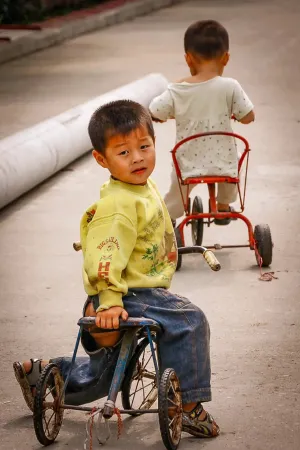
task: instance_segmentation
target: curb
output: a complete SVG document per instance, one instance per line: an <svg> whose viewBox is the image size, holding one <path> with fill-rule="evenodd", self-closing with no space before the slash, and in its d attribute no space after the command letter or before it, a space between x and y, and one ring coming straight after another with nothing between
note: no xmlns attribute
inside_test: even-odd
<svg viewBox="0 0 300 450"><path fill-rule="evenodd" d="M100 106L113 100L128 98L148 107L152 99L163 92L168 84L168 80L162 75L158 73L152 73L140 79L94 98L65 112L17 133L0 140L0 209L39 184L90 150L92 146L88 133L88 123L93 112Z"/></svg>
<svg viewBox="0 0 300 450"><path fill-rule="evenodd" d="M146 15L154 11L171 6L177 3L183 2L185 0L134 0L129 3L98 13L79 19L73 20L57 28L45 28L40 31L32 32L0 47L0 64L4 63L23 56L61 43L66 40L74 38L83 34L102 29L118 23L122 23L133 19L139 16Z"/></svg>

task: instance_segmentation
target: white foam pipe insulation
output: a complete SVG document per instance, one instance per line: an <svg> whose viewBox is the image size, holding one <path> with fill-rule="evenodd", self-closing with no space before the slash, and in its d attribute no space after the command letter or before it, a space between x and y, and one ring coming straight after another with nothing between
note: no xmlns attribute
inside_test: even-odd
<svg viewBox="0 0 300 450"><path fill-rule="evenodd" d="M110 101L120 99L130 99L138 102L147 107L152 99L164 91L168 83L167 79L160 74L150 74L143 78L104 94L57 116L8 137L0 141L0 209L54 174L91 149L91 143L87 131L88 123L93 112L100 106Z"/></svg>

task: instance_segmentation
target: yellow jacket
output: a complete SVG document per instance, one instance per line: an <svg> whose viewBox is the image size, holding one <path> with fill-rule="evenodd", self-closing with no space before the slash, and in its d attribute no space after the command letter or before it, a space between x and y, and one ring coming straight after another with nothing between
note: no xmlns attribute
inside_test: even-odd
<svg viewBox="0 0 300 450"><path fill-rule="evenodd" d="M100 306L97 311L107 309L113 306L123 306L122 297L128 292L128 288L142 288L169 287L176 267L177 257L176 241L171 220L165 205L153 181L149 179L145 186L127 184L112 178L101 187L100 200L89 208L85 213L81 221L80 235L84 260L83 267L83 279L85 290L88 295L94 295L99 294Z"/></svg>

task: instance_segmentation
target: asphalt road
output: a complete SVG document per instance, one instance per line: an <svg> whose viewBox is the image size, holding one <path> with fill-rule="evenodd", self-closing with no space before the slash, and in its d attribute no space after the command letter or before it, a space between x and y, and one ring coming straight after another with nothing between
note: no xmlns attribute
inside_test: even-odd
<svg viewBox="0 0 300 450"><path fill-rule="evenodd" d="M231 60L225 74L238 79L254 102L257 118L255 123L247 127L236 125L235 129L249 139L252 148L245 213L254 224L269 223L274 241L273 270L278 279L268 282L259 281L259 273L253 252L247 249L223 250L217 253L223 269L217 273L211 272L199 255L185 256L182 269L174 278L172 290L188 297L205 311L211 326L211 341L213 401L207 407L219 423L222 433L217 440L200 441L184 434L180 448L186 450L197 448L213 450L298 450L300 446L299 364L300 336L299 259L297 249L299 245L299 200L300 152L299 35L300 5L297 0L269 0L253 1L206 0L187 2L128 23L82 37L2 66L0 72L0 138L13 133L150 72L160 71L172 81L186 74L182 48L182 37L185 29L195 19L216 18L228 28L231 39ZM40 448L35 438L31 420L12 372L12 361L31 357L50 357L71 354L77 330L76 324L85 297L81 281L81 256L73 251L72 242L77 239L82 211L98 197L100 186L108 176L87 155L0 213L1 283L0 337L1 374L0 391L0 449L36 450ZM119 441L114 437L107 446L111 448L163 449L156 416L124 420L124 433ZM170 167L170 150L174 141L174 125L157 125L157 165L154 176L163 194L167 190ZM55 449L83 449L86 415L73 412L67 414ZM247 243L247 233L243 223L233 223L226 227L206 228L204 243ZM198 189L205 200L205 189Z"/></svg>

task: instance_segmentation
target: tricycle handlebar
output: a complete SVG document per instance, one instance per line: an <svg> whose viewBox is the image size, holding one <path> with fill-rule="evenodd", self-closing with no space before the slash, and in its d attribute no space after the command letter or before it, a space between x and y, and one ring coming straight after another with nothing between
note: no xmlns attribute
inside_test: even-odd
<svg viewBox="0 0 300 450"><path fill-rule="evenodd" d="M130 317L125 321L121 319L119 321L119 330L126 329L133 327L137 327L137 328L146 326L155 327L159 327L159 324L155 321L154 320L141 317ZM79 319L78 324L80 326L86 327L95 326L95 317L83 317ZM101 329L99 326L99 330L106 331L113 331L110 329ZM113 330L116 331L118 330Z"/></svg>

